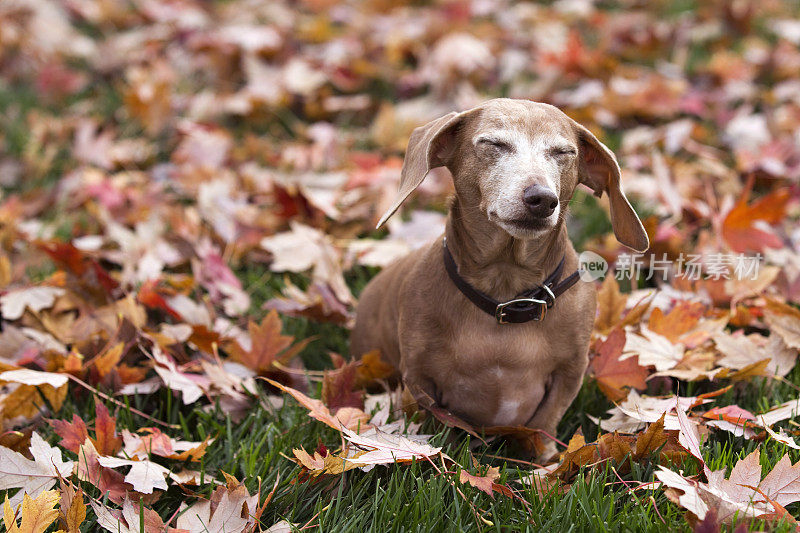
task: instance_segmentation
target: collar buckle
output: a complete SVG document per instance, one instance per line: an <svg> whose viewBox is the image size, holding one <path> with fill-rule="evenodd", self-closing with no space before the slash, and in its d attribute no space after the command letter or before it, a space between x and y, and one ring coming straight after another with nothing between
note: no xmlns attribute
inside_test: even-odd
<svg viewBox="0 0 800 533"><path fill-rule="evenodd" d="M505 319L508 315L505 309L511 306L513 310L528 311L532 310L534 306L538 305L540 311L538 315L531 318L534 321L540 321L544 319L549 306L547 301L534 298L517 298L498 304L495 310L495 318L499 324L506 324L511 323Z"/></svg>

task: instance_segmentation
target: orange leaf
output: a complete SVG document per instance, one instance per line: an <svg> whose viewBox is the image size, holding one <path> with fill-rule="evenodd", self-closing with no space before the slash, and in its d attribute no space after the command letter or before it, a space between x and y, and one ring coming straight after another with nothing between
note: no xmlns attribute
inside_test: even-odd
<svg viewBox="0 0 800 533"><path fill-rule="evenodd" d="M137 301L143 305L152 309L161 309L177 320L183 320L183 318L171 307L157 290L158 280L154 278L153 280L149 280L142 284L137 295Z"/></svg>
<svg viewBox="0 0 800 533"><path fill-rule="evenodd" d="M221 336L215 331L211 330L205 325L202 324L192 325L192 332L188 340L196 346L200 350L209 354L214 353L214 345L220 346L221 340Z"/></svg>
<svg viewBox="0 0 800 533"><path fill-rule="evenodd" d="M764 320L772 331L780 336L788 347L793 348L800 348L800 310L784 303L770 299L767 302L767 307L764 311Z"/></svg>
<svg viewBox="0 0 800 533"><path fill-rule="evenodd" d="M706 412L702 416L705 418L713 420L724 420L739 425L743 424L746 421L756 421L755 416L750 412L735 405L731 405L723 407L715 407Z"/></svg>
<svg viewBox="0 0 800 533"><path fill-rule="evenodd" d="M498 467L490 467L485 475L481 476L471 474L467 470L462 469L459 476L459 481L463 484L467 483L472 486L484 492L493 498L493 486L500 475Z"/></svg>
<svg viewBox="0 0 800 533"><path fill-rule="evenodd" d="M104 377L116 367L122 358L125 345L123 342L119 342L95 358L93 362L96 369L101 378Z"/></svg>
<svg viewBox="0 0 800 533"><path fill-rule="evenodd" d="M565 481L574 476L581 468L598 461L597 445L594 443L582 445L574 451L568 451L564 453L561 463L549 476L561 479Z"/></svg>
<svg viewBox="0 0 800 533"><path fill-rule="evenodd" d="M356 372L359 383L364 384L377 380L385 379L391 376L396 372L393 366L385 362L381 357L380 350L373 350L362 355L359 365Z"/></svg>
<svg viewBox="0 0 800 533"><path fill-rule="evenodd" d="M119 452L122 446L122 439L117 435L116 428L116 419L110 416L109 412L105 405L95 397L95 408L96 412L95 427L95 431L96 437L93 442L99 454L105 456L112 456Z"/></svg>
<svg viewBox="0 0 800 533"><path fill-rule="evenodd" d="M667 338L674 343L677 343L682 336L695 328L700 317L702 317L706 307L701 302L693 302L681 301L668 313L665 315L660 308L653 309L649 319L649 329Z"/></svg>
<svg viewBox="0 0 800 533"><path fill-rule="evenodd" d="M303 406L309 410L309 416L310 416L334 429L341 431L343 426L349 429L364 429L368 427L369 416L357 409L353 408L343 408L338 411L336 415L332 415L329 409L319 400L311 398L299 391L290 387L285 386L276 381L266 378L262 378L267 382L292 396Z"/></svg>
<svg viewBox="0 0 800 533"><path fill-rule="evenodd" d="M248 327L252 343L250 351L245 351L236 343L231 351L232 358L260 374L264 374L270 371L279 354L285 351L294 342L294 337L281 334L282 324L277 312L273 310L265 316L260 325L250 320ZM297 346L302 344L298 344L290 351L294 354L298 352Z"/></svg>
<svg viewBox="0 0 800 533"><path fill-rule="evenodd" d="M783 242L778 236L767 228L762 227L764 223L774 225L780 222L785 215L788 203L792 197L792 190L787 187L780 188L763 197L748 206L747 201L750 193L751 181L741 198L727 214L722 223L722 236L732 249L737 252L762 252L766 247L775 248L783 248Z"/></svg>

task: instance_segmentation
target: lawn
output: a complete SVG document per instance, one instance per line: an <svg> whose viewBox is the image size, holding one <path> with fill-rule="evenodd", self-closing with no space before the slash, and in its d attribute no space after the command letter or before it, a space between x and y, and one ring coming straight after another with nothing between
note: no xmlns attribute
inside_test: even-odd
<svg viewBox="0 0 800 533"><path fill-rule="evenodd" d="M204 0L30 0L0 4L0 498L6 502L0 532L144 531L557 531L792 531L800 528L800 451L796 401L800 395L800 186L800 36L796 2L657 1L445 2ZM635 258L613 238L606 199L577 190L567 227L577 251L592 250L611 265L606 279L597 280L598 309L584 384L552 437L515 427L491 436L446 414L424 410L389 386L381 359L351 360L348 341L359 294L383 266L443 231L452 184L447 172L437 168L382 230L374 225L395 194L408 138L414 127L497 96L551 102L597 135L618 156L626 191L650 236L651 248L641 259L642 275L625 280L624 262ZM555 436L560 454L545 465L532 462L534 449ZM735 258L756 259L757 272L741 276Z"/></svg>

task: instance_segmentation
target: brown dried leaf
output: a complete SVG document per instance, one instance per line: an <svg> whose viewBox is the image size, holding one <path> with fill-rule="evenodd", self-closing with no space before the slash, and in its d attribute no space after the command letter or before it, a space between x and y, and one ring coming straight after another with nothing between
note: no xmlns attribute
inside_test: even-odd
<svg viewBox="0 0 800 533"><path fill-rule="evenodd" d="M640 433L636 440L635 451L633 455L633 459L639 461L653 453L666 443L667 437L664 431L664 420L666 412L657 421L649 425L646 431Z"/></svg>

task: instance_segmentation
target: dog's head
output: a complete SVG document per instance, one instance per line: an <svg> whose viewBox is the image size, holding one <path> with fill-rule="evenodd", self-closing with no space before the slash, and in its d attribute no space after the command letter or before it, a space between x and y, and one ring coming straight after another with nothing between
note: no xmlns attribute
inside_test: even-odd
<svg viewBox="0 0 800 533"><path fill-rule="evenodd" d="M609 197L612 224L617 240L636 251L645 251L649 245L648 237L621 188L619 166L613 153L588 130L551 105L522 100L496 99L464 112L449 114L414 130L410 138L402 170L400 188L397 198L378 224L379 228L421 182L432 168L446 165L452 173L458 199L467 207L478 208L491 221L515 238L534 238L557 226L578 183L588 186L599 196L605 191Z"/></svg>

